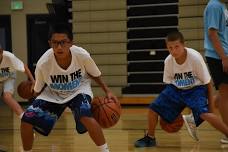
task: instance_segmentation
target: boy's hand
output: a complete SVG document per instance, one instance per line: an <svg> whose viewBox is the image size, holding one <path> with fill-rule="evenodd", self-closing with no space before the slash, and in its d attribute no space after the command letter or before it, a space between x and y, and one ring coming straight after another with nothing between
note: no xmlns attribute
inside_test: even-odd
<svg viewBox="0 0 228 152"><path fill-rule="evenodd" d="M33 94L34 91L35 81L32 81L31 91Z"/></svg>
<svg viewBox="0 0 228 152"><path fill-rule="evenodd" d="M109 91L109 92L106 93L107 98L110 100L114 100L114 102L116 102L120 107L120 101L119 103L118 99L113 93Z"/></svg>

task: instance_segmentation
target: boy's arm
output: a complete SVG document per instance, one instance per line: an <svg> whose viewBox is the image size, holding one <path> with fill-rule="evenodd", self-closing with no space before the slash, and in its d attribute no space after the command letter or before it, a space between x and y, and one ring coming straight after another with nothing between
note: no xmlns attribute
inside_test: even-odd
<svg viewBox="0 0 228 152"><path fill-rule="evenodd" d="M98 84L100 84L98 85L102 88L106 95L109 99L113 99L114 101L118 103L118 99L117 98L108 87L101 78L101 76L97 77L94 77L90 75L91 78Z"/></svg>
<svg viewBox="0 0 228 152"><path fill-rule="evenodd" d="M31 72L26 64L24 64L25 74L28 76L29 80L33 82L34 84L35 82L35 80Z"/></svg>
<svg viewBox="0 0 228 152"><path fill-rule="evenodd" d="M208 94L208 104L209 112L213 112L214 111L214 107L213 92L213 88L212 81L211 81L207 84Z"/></svg>
<svg viewBox="0 0 228 152"><path fill-rule="evenodd" d="M24 64L24 69L25 69L24 73L28 76L29 80L33 82L32 83L31 92L33 92L33 95L36 96L36 93L35 95L33 88L34 90L35 80L32 74L27 65L28 64Z"/></svg>
<svg viewBox="0 0 228 152"><path fill-rule="evenodd" d="M222 61L223 66L223 70L224 72L228 72L228 56L226 56L224 49L222 46L221 42L218 36L218 33L216 29L211 28L211 29L208 30L208 34L210 39L217 54L218 54Z"/></svg>
<svg viewBox="0 0 228 152"><path fill-rule="evenodd" d="M106 95L108 99L113 99L116 103L121 104L118 101L117 97L115 96L105 83L101 78L101 73L97 66L92 58L87 56L88 57L84 60L85 68L87 73L90 77L91 78L102 88Z"/></svg>

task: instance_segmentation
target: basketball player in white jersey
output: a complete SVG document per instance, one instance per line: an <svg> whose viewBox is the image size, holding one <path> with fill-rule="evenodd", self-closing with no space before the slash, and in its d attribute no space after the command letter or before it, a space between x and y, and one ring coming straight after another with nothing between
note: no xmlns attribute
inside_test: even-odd
<svg viewBox="0 0 228 152"><path fill-rule="evenodd" d="M88 52L82 48L72 45L73 36L70 26L63 24L56 24L50 29L49 38L49 42L51 49L47 50L43 56L38 61L35 72L36 80L34 88L35 93L39 93L32 105L27 108L22 118L21 127L21 134L24 151L32 151L33 140L33 129L45 136L47 136L53 128L55 123L59 118L66 107L69 107L73 113L76 124L76 131L81 134L87 132L87 131L94 142L100 149L101 152L109 152L109 150L101 128L94 118L92 117L91 108L91 102L93 95L91 88L91 78L97 82L103 90L108 98L118 102L116 97L102 80L100 71Z"/></svg>
<svg viewBox="0 0 228 152"><path fill-rule="evenodd" d="M2 100L13 110L19 118L21 118L23 114L23 109L14 98L13 96L15 88L16 72L17 71L24 72L33 83L35 83L35 81L30 71L26 65L19 59L13 54L8 51L5 51L1 45L0 43L0 95ZM6 151L4 147L0 145L0 151Z"/></svg>
<svg viewBox="0 0 228 152"><path fill-rule="evenodd" d="M13 54L11 52L7 51L4 50L0 44L0 93L3 100L16 114L18 116L21 118L23 114L23 110L22 108L14 98L13 96L14 92L15 83L16 75L16 71L24 72L33 83L35 83L33 76L27 66L18 58Z"/></svg>

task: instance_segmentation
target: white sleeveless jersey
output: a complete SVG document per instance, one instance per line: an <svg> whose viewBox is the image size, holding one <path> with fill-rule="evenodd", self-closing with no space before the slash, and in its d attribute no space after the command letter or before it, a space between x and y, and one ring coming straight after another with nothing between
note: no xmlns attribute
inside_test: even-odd
<svg viewBox="0 0 228 152"><path fill-rule="evenodd" d="M36 99L42 99L51 102L62 104L67 102L76 96L77 94L82 93L89 94L92 98L93 94L91 88L91 81L89 75L96 77L100 76L102 74L98 68L88 52L82 48L73 45L70 49L72 56L71 64L66 70L61 68L57 63L55 59L53 49L48 50L42 55L37 64L35 72L36 80L35 86L34 88L35 92L40 92L45 85L46 85L45 89L42 92Z"/></svg>
<svg viewBox="0 0 228 152"><path fill-rule="evenodd" d="M3 51L3 56L2 60L0 64L0 82L7 80L9 78L15 78L16 76L16 71L19 71L23 72L25 71L24 67L24 63L13 54L7 51Z"/></svg>
<svg viewBox="0 0 228 152"><path fill-rule="evenodd" d="M165 60L165 65L164 70L163 81L168 84L172 84L176 86L177 88L182 89L187 89L191 88L195 86L208 84L210 82L211 78L208 70L203 58L200 53L193 49L189 48L185 48L187 51L187 56L185 62L181 65L177 63L176 62L175 58L171 55L168 56Z"/></svg>

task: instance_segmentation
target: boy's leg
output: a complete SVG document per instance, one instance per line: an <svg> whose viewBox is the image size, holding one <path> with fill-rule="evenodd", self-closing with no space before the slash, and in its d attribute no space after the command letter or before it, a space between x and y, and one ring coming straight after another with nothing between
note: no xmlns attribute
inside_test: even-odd
<svg viewBox="0 0 228 152"><path fill-rule="evenodd" d="M48 136L52 129L55 123L61 115L64 110L66 106L66 104L58 104L49 102L44 100L38 99L37 99L33 101L32 105L29 106L24 113L24 114L21 120L21 136L24 150L27 151L32 149L33 140L34 138L33 129L45 136Z"/></svg>
<svg viewBox="0 0 228 152"><path fill-rule="evenodd" d="M90 117L81 117L80 122L81 120L81 122L86 128L87 129L90 136L94 142L97 146L101 146L101 145L105 144L105 140L102 130L100 126L94 118Z"/></svg>
<svg viewBox="0 0 228 152"><path fill-rule="evenodd" d="M158 115L164 119L166 121L170 123L174 121L179 115L184 108L185 106L181 100L179 93L179 91L172 85L167 85L166 87L155 100L155 101L152 102L149 107L150 109L148 113L148 133L145 137L140 139L135 142L135 147L149 147L156 146L155 133L155 128L157 124L158 119Z"/></svg>
<svg viewBox="0 0 228 152"><path fill-rule="evenodd" d="M78 132L79 133L81 134L86 132L87 130L91 138L101 151L102 152L109 152L109 150L103 134L102 129L95 119L92 117L91 106L91 97L88 95L84 94L80 94L78 95L70 101L69 106L72 111L73 112L76 124L76 128Z"/></svg>
<svg viewBox="0 0 228 152"><path fill-rule="evenodd" d="M199 124L204 120L208 121L211 125L223 133L227 136L228 136L228 126L224 123L213 113L209 113L207 101L207 91L206 87L202 86L198 86L200 87L195 87L195 89L191 90L191 92L190 93L186 93L185 96L186 103L187 103L189 107L191 107L195 119L197 124ZM191 100L194 98L196 100ZM199 97L201 98L197 98L197 96Z"/></svg>
<svg viewBox="0 0 228 152"><path fill-rule="evenodd" d="M219 87L219 91L217 92L216 99L215 103L219 110L219 112L222 118L223 122L227 125L228 125L228 115L227 117L228 109L227 111L228 107L228 93L227 95L228 89L228 85L226 84L221 84ZM219 141L224 144L228 144L228 137L226 134L225 137L224 137Z"/></svg>
<svg viewBox="0 0 228 152"><path fill-rule="evenodd" d="M21 124L21 135L23 147L24 150L27 151L31 150L32 148L33 143L34 139L33 130L33 126L30 124L22 121Z"/></svg>
<svg viewBox="0 0 228 152"><path fill-rule="evenodd" d="M215 128L221 132L228 137L228 126L216 115L212 113L204 113L199 116L202 118L202 119L207 121L208 122ZM226 143L225 141L224 143Z"/></svg>
<svg viewBox="0 0 228 152"><path fill-rule="evenodd" d="M158 119L158 114L152 110L150 109L149 108L148 115L148 130L147 134L151 137L154 138L155 136L155 129L157 125Z"/></svg>
<svg viewBox="0 0 228 152"><path fill-rule="evenodd" d="M151 147L156 146L155 134L155 130L158 120L158 114L152 110L150 109L149 108L148 115L148 131L146 135L142 138L136 141L135 143L135 147Z"/></svg>
<svg viewBox="0 0 228 152"><path fill-rule="evenodd" d="M228 107L228 84L224 84L226 83L222 84L219 87L219 96L220 98L219 103L218 105L221 116L225 124L228 125L228 109L227 111Z"/></svg>
<svg viewBox="0 0 228 152"><path fill-rule="evenodd" d="M227 133L228 129L228 126L221 120L220 119L218 116L212 113L205 113L207 114L203 114L201 115L202 119L203 119L209 122L213 127L217 129L225 135L220 141L222 144L228 144L228 133L227 135L228 131Z"/></svg>
<svg viewBox="0 0 228 152"><path fill-rule="evenodd" d="M217 102L218 108L224 123L228 126L228 93L227 95L228 89L228 73L224 72L223 69L223 65L221 60L216 59L208 57L206 57L206 58L213 80L216 90L218 90L217 94L218 104ZM228 137L226 137L226 143L228 143Z"/></svg>
<svg viewBox="0 0 228 152"><path fill-rule="evenodd" d="M221 60L216 59L208 57L206 57L206 58L211 75L213 79L213 80L216 90L218 90L218 93L217 93L219 101L218 108L219 106L219 111L223 120L226 125L228 125L228 92L228 73L224 72L223 69L223 65Z"/></svg>

